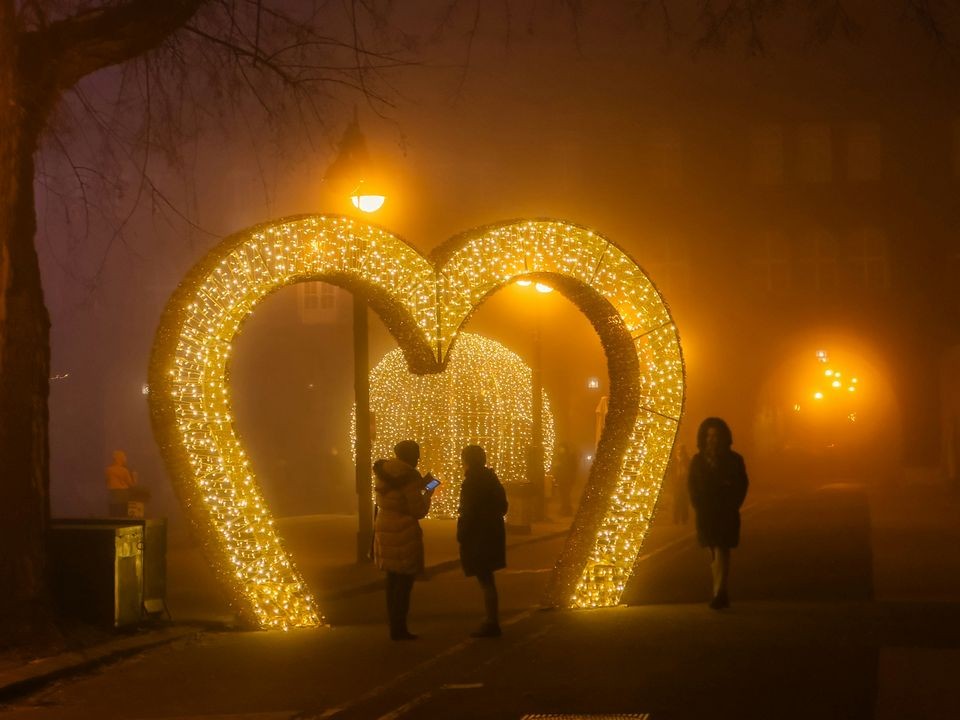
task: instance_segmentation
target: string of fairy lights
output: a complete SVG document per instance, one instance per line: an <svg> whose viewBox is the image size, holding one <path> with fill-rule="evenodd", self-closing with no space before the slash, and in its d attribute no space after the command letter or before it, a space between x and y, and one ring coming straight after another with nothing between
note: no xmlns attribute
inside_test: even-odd
<svg viewBox="0 0 960 720"><path fill-rule="evenodd" d="M315 601L283 545L234 427L229 391L229 363L232 343L242 323L260 301L279 288L304 280L324 280L364 291L396 338L414 374L437 373L456 353L454 341L467 318L489 293L524 276L551 275L565 294L582 296L581 307L596 326L615 321L631 339L632 347L608 354L612 387L617 387L618 374L638 392L623 400L632 411L609 415L603 437L626 439L621 457L613 442L601 441L588 485L604 497L578 512L555 575L563 578L554 602L563 606L592 607L617 604L649 525L680 417L684 388L683 365L676 328L659 293L635 262L605 238L577 225L549 220L525 221L493 226L462 235L438 250L433 262L385 230L344 217L307 215L253 228L221 241L185 278L163 312L151 359L149 400L155 432L177 492L204 541L204 547L239 616L250 624L267 628L313 626L323 621Z"/></svg>
<svg viewBox="0 0 960 720"><path fill-rule="evenodd" d="M372 444L373 457L390 457L397 441L414 438L421 446L420 470L429 470L443 482L432 500L429 518L456 518L463 475L459 451L467 444L478 444L486 449L488 462L504 484L523 483L527 480L526 458L532 435L532 371L518 355L493 339L461 331L451 351L445 370L437 374L420 375L412 374L400 348L387 353L370 373L370 408L376 419L376 435ZM555 444L554 419L545 390L542 396L542 418L545 473L549 473ZM355 414L351 426L351 443L356 443Z"/></svg>

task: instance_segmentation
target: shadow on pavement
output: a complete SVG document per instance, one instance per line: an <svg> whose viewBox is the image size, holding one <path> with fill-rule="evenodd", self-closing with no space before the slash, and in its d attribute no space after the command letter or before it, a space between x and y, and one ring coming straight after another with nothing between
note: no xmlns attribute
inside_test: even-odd
<svg viewBox="0 0 960 720"><path fill-rule="evenodd" d="M873 585L870 516L867 494L857 485L831 485L809 493L762 503L743 513L740 547L732 554L730 589L734 602L753 600L815 601L865 601L873 598ZM626 600L630 605L707 602L711 594L709 553L692 541L639 564L625 594Z"/></svg>

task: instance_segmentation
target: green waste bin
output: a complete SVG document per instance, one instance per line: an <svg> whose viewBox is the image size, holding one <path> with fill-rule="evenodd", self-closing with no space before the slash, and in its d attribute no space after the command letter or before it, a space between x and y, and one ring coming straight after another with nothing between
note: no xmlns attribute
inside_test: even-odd
<svg viewBox="0 0 960 720"><path fill-rule="evenodd" d="M96 625L117 628L136 626L142 618L143 592L143 528L137 525L52 523L49 536L49 554L52 582L56 601L64 615Z"/></svg>
<svg viewBox="0 0 960 720"><path fill-rule="evenodd" d="M142 564L143 589L142 593L143 611L146 616L169 616L166 603L167 561L167 518L143 518L127 517L125 518L60 518L53 521L54 526L61 525L106 525L118 527L141 526L143 535Z"/></svg>

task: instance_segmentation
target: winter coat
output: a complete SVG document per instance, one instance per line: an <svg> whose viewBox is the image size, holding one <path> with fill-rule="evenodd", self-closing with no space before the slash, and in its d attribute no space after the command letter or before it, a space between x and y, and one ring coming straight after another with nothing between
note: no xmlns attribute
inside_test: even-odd
<svg viewBox="0 0 960 720"><path fill-rule="evenodd" d="M378 509L374 526L374 558L377 565L382 571L412 575L422 572L424 565L424 550L421 529L418 520L426 515L430 506L430 498L422 492L425 484L419 472L408 464L395 459L379 460L374 464L376 504Z"/></svg>
<svg viewBox="0 0 960 720"><path fill-rule="evenodd" d="M743 457L736 452L726 451L719 454L716 466L712 466L702 453L697 453L691 461L688 479L690 499L696 513L698 540L702 547L736 548L739 543L740 523L739 509L745 498L749 484Z"/></svg>
<svg viewBox="0 0 960 720"><path fill-rule="evenodd" d="M471 576L491 572L506 567L504 516L508 508L505 491L494 471L487 467L467 469L461 489L457 535L460 546L460 557L465 576Z"/></svg>

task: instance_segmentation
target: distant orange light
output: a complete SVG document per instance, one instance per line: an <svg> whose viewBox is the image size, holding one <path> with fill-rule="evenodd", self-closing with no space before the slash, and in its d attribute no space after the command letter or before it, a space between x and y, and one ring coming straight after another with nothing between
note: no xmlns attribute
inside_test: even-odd
<svg viewBox="0 0 960 720"><path fill-rule="evenodd" d="M823 397L823 393L819 391L815 392L813 397L817 400L821 400Z"/></svg>

